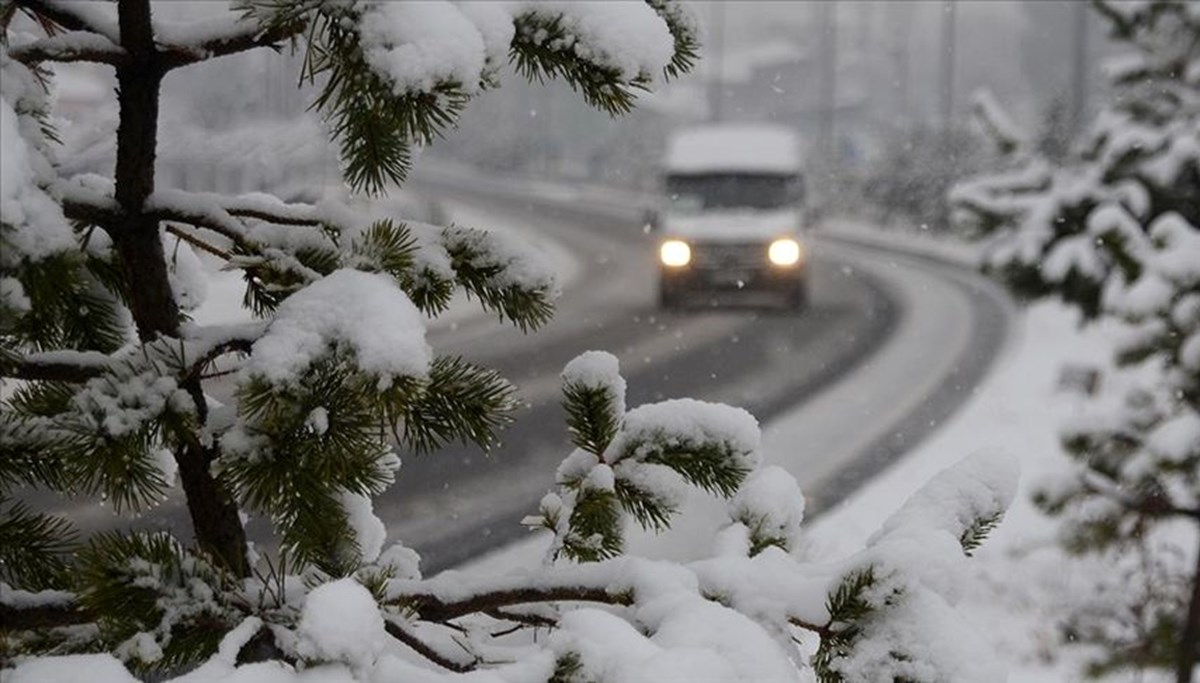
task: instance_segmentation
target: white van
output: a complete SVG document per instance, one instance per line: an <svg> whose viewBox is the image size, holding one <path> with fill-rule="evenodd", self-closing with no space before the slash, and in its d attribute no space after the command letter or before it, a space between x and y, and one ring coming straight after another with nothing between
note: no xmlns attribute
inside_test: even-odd
<svg viewBox="0 0 1200 683"><path fill-rule="evenodd" d="M801 238L804 220L804 175L798 135L786 127L763 124L717 124L681 130L671 137L664 165L664 191L667 201L652 222L659 236L660 305L674 308L690 294L719 291L767 291L778 295L789 308L802 308L807 302L806 248Z"/></svg>

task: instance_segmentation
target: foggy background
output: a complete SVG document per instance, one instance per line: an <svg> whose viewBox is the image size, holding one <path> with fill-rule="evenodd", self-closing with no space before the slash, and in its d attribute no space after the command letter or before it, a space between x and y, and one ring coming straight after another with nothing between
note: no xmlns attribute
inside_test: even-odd
<svg viewBox="0 0 1200 683"><path fill-rule="evenodd" d="M703 58L696 72L640 98L638 110L617 120L589 108L564 83L529 84L510 72L502 88L480 94L468 107L457 128L423 152L422 166L436 161L464 163L506 173L649 190L657 186L657 165L669 130L704 121L768 121L794 126L805 141L817 202L834 210L864 206L885 221L945 227L941 195L951 180L987 166L989 149L971 119L971 104L978 91L989 90L1020 127L1053 157L1065 149L1099 95L1099 58L1111 50L1087 2L1067 0L884 1L848 0L837 2L694 2L705 33ZM193 190L272 191L290 200L311 199L312 189L336 183L336 159L312 115L304 113L311 94L296 89L301 63L297 56L260 50L173 74L164 87L164 128L159 163L164 184ZM113 106L111 77L104 69L62 67L59 113L69 121L82 111L93 124L65 126L73 172L111 173L114 113L96 125L95 110ZM182 2L157 5L159 15L193 19L224 8L216 3Z"/></svg>

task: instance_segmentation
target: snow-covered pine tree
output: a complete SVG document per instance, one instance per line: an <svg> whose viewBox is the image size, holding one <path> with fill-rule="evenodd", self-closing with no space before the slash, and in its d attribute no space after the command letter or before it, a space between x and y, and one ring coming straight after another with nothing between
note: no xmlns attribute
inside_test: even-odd
<svg viewBox="0 0 1200 683"><path fill-rule="evenodd" d="M563 78L589 102L615 115L632 107L636 92L689 69L698 54L697 31L686 10L673 2L370 3L341 0L241 0L239 14L190 26L158 21L148 0L100 4L21 0L0 5L6 39L0 57L0 306L0 375L5 379L0 428L0 633L5 681L132 682L130 670L165 678L193 669L185 681L441 681L471 670L478 681L637 681L702 677L726 681L793 681L802 641L820 680L1000 681L1003 677L954 610L958 566L1004 513L1016 476L1003 459L978 457L946 472L919 493L856 555L834 564L808 564L794 554L804 503L794 479L778 468L759 469L759 427L743 410L681 399L625 411L624 385L612 356L585 353L563 372L571 453L531 524L553 531L552 557L523 575L421 578L417 554L397 542L389 546L371 503L395 477L400 454L422 453L456 439L487 447L515 410L511 386L491 370L435 354L425 340L425 315L437 315L459 288L520 328L534 329L551 315L555 281L516 245L484 231L370 217L338 203L288 204L270 196L198 194L155 185L159 87L173 72L244 50L291 45L300 51L352 188L374 194L405 179L414 146L429 144L479 91L495 86L506 59L530 79ZM60 177L50 107L48 61L106 64L117 71L119 117L115 177ZM669 524L687 484L733 499L715 557L685 566L621 556L626 521L657 528ZM190 541L162 532L117 531L79 540L68 523L21 500L22 489L38 485L70 497L97 497L122 513L157 505L177 475L193 525ZM195 249L244 274L244 300L257 322L216 328L192 322ZM259 556L248 549L242 511L270 520L276 549ZM209 393L217 381L233 382L232 400L215 401ZM528 638L529 629L549 629L549 638Z"/></svg>
<svg viewBox="0 0 1200 683"><path fill-rule="evenodd" d="M1114 348L1114 365L1137 370L1136 388L1089 419L1067 426L1062 444L1078 464L1078 477L1046 487L1036 498L1042 508L1063 518L1063 541L1072 552L1108 554L1115 567L1135 577L1122 585L1127 599L1076 614L1070 626L1074 641L1100 645L1090 670L1095 674L1128 667L1170 669L1180 683L1194 680L1200 655L1200 389L1200 4L1154 0L1139 3L1097 2L1095 6L1111 26L1111 37L1127 45L1130 53L1109 65L1111 97L1077 150L1059 166L1024 146L1012 145L1008 171L971 180L956 188L952 198L960 224L994 239L987 264L1019 294L1030 297L1055 296L1079 309L1088 320L1121 320L1125 327Z"/></svg>

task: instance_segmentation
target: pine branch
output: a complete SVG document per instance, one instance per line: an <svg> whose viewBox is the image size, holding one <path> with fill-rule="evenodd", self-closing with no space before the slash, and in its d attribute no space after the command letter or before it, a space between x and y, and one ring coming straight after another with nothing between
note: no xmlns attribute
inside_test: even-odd
<svg viewBox="0 0 1200 683"><path fill-rule="evenodd" d="M641 525L643 529L661 531L669 527L671 517L678 512L676 507L661 500L654 490L640 487L635 483L619 476L615 480L614 492L622 508L628 513Z"/></svg>
<svg viewBox="0 0 1200 683"><path fill-rule="evenodd" d="M637 91L648 91L650 79L647 73L630 80L623 79L620 70L615 67L601 65L579 57L574 50L575 36L568 31L560 16L548 16L534 9L515 16L515 32L510 51L510 58L519 74L532 82L542 83L554 79L561 79L581 95L588 104L614 116L628 113L633 109Z"/></svg>
<svg viewBox="0 0 1200 683"><path fill-rule="evenodd" d="M278 50L285 41L294 40L303 34L308 25L301 18L291 22L283 22L264 27L253 21L244 21L242 25L226 34L213 37L193 45L177 44L166 44L161 47L161 66L167 71L200 62L264 47Z"/></svg>
<svg viewBox="0 0 1200 683"><path fill-rule="evenodd" d="M672 444L647 440L635 444L631 442L625 450L625 454L640 453L639 459L647 463L664 465L676 471L690 483L712 493L728 498L734 494L751 470L735 458L736 451L727 444L716 442Z"/></svg>
<svg viewBox="0 0 1200 683"><path fill-rule="evenodd" d="M484 307L499 314L502 320L506 318L524 331L538 328L553 318L553 281L524 282L510 278L510 269L517 259L501 256L494 241L496 237L484 231L451 226L443 230L441 241L451 259L451 266L460 285L470 294L479 298Z"/></svg>
<svg viewBox="0 0 1200 683"><path fill-rule="evenodd" d="M1096 476L1086 476L1080 479L1081 485L1090 493L1102 496L1117 503L1127 510L1142 515L1154 518L1183 517L1200 521L1200 508L1190 508L1178 506L1165 496L1143 497L1128 496L1121 492L1122 485L1115 482L1106 482L1102 483L1098 480L1099 472Z"/></svg>
<svg viewBox="0 0 1200 683"><path fill-rule="evenodd" d="M461 600L444 600L432 592L404 591L389 595L387 603L413 612L422 620L441 623L473 614L483 614L503 608L525 604L559 602L588 602L611 605L632 605L632 595L626 590L615 591L606 586L593 586L572 584L560 585L548 585L521 587L482 592Z"/></svg>
<svg viewBox="0 0 1200 683"><path fill-rule="evenodd" d="M302 204L286 204L281 202L278 207L268 208L260 202L249 202L210 193L196 193L177 190L158 191L147 200L146 216L157 221L168 221L190 225L220 234L247 251L255 252L261 248L247 234L246 226L237 219L245 218L283 225L302 227L319 227L325 224L313 206ZM63 198L62 205L66 218L90 225L101 226L111 233L119 231L128 218L113 199L77 187L69 183L59 183L57 187Z"/></svg>
<svg viewBox="0 0 1200 683"><path fill-rule="evenodd" d="M873 565L863 569L851 571L842 578L833 592L827 597L826 610L830 616L829 625L817 629L822 635L819 647L811 662L819 683L846 683L844 676L831 666L834 661L849 654L861 634L862 624L876 609L866 598L865 593L877 584Z"/></svg>
<svg viewBox="0 0 1200 683"><path fill-rule="evenodd" d="M93 363L76 363L59 359L55 356L32 354L18 359L14 366L6 362L0 365L0 376L29 381L43 381L81 383L103 374L107 370L104 365Z"/></svg>
<svg viewBox="0 0 1200 683"><path fill-rule="evenodd" d="M581 656L575 652L567 652L557 658L552 676L546 683L580 683L580 676L584 670L584 666Z"/></svg>
<svg viewBox="0 0 1200 683"><path fill-rule="evenodd" d="M613 491L590 488L582 481L568 523L568 531L561 540L561 550L568 558L580 562L595 562L615 557L621 553L624 543L620 502Z"/></svg>
<svg viewBox="0 0 1200 683"><path fill-rule="evenodd" d="M478 665L478 659L468 663L460 663L449 655L440 652L391 619L385 619L385 629L387 633L429 661L444 669L457 673L464 673L475 670Z"/></svg>
<svg viewBox="0 0 1200 683"><path fill-rule="evenodd" d="M306 17L309 25L308 45L302 77L312 82L323 79L322 89L313 104L329 124L343 160L345 179L353 189L373 195L381 193L387 185L403 183L411 166L411 151L414 146L429 143L451 125L464 108L468 98L461 83L446 81L435 83L423 91L396 93L391 83L371 68L364 55L358 25L361 9L350 6L301 4L291 11L267 0L252 4L248 11L263 16L265 21L281 21L294 16Z"/></svg>
<svg viewBox="0 0 1200 683"><path fill-rule="evenodd" d="M162 228L168 233L173 235L200 250L228 261L233 259L234 255L229 251L217 247L195 236L191 233L177 225L168 223Z"/></svg>
<svg viewBox="0 0 1200 683"><path fill-rule="evenodd" d="M677 78L691 71L700 58L700 45L697 27L688 7L676 0L646 0L647 4L657 12L667 25L674 41L674 52L671 62L664 68L664 75L669 78Z"/></svg>
<svg viewBox="0 0 1200 683"><path fill-rule="evenodd" d="M519 625L526 626L552 628L558 625L558 620L529 612L519 612L500 608L483 611L483 613L492 618L497 620L514 622Z"/></svg>
<svg viewBox="0 0 1200 683"><path fill-rule="evenodd" d="M58 491L69 489L69 482L64 471L62 437L47 427L48 420L40 416L23 411L22 400L32 394L47 393L45 387L54 385L39 384L20 388L0 417L0 443L4 444L0 451L0 491L22 486L43 486L51 490Z"/></svg>
<svg viewBox="0 0 1200 683"><path fill-rule="evenodd" d="M28 44L11 48L8 56L30 67L48 61L61 63L80 62L100 63L116 67L127 65L130 56L123 48L102 36L88 31L73 31L38 40Z"/></svg>
<svg viewBox="0 0 1200 683"><path fill-rule="evenodd" d="M515 389L495 371L473 365L457 357L439 357L432 363L426 385L414 396L402 393L384 399L389 402L385 407L389 424L403 423L402 442L418 452L428 452L454 440L464 443L471 442L486 450L496 444L498 431L510 422L516 406L514 399Z"/></svg>
<svg viewBox="0 0 1200 683"><path fill-rule="evenodd" d="M591 386L579 382L565 381L563 387L563 405L566 415L567 427L573 444L577 447L598 456L602 455L619 430L622 415L617 414L617 407L624 397L613 396L611 387L604 385Z"/></svg>
<svg viewBox="0 0 1200 683"><path fill-rule="evenodd" d="M16 275L31 303L30 309L12 320L12 329L8 330L15 342L13 350L58 351L64 349L87 351L113 352L127 342L127 326L120 303L103 285L95 275L97 261L85 258L78 252L62 252L41 260L24 264Z"/></svg>
<svg viewBox="0 0 1200 683"><path fill-rule="evenodd" d="M115 23L106 26L95 22L95 15L90 16L86 13L81 13L71 5L79 3L60 2L53 0L15 0L15 4L22 9L40 19L48 20L54 24L70 31L86 31L100 35L115 43L120 43L119 29Z"/></svg>
<svg viewBox="0 0 1200 683"><path fill-rule="evenodd" d="M97 620L95 615L80 606L78 602L72 599L45 605L14 605L0 602L0 623L6 631L22 631L39 630L92 623Z"/></svg>
<svg viewBox="0 0 1200 683"><path fill-rule="evenodd" d="M67 584L70 574L65 556L74 547L76 534L74 529L65 519L35 512L21 501L8 501L0 495L0 547L0 580L16 586L38 590L61 588Z"/></svg>
<svg viewBox="0 0 1200 683"><path fill-rule="evenodd" d="M111 533L99 535L79 554L76 577L80 587L79 602L87 612L98 615L101 638L110 642L122 642L140 633L147 633L154 637L162 649L162 658L152 664L167 670L187 666L211 656L226 633L243 619L242 610L232 606L228 598L240 589L235 577L219 569L205 556L189 551L167 533L136 532L126 535ZM135 660L132 664L144 666L150 663Z"/></svg>
<svg viewBox="0 0 1200 683"><path fill-rule="evenodd" d="M974 551L980 547L989 534L999 525L1004 516L1003 511L992 515L975 519L961 534L959 540L965 554L969 557L974 555Z"/></svg>
<svg viewBox="0 0 1200 683"><path fill-rule="evenodd" d="M115 200L83 189L69 183L58 183L56 188L61 197L61 205L66 218L85 224L103 227L106 231L112 233L126 218Z"/></svg>

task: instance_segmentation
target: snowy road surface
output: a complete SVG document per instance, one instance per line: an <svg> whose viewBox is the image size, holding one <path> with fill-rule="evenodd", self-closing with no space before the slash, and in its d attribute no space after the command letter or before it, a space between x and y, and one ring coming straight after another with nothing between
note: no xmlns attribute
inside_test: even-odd
<svg viewBox="0 0 1200 683"><path fill-rule="evenodd" d="M684 396L745 406L765 425L766 459L788 466L808 495L810 511L835 504L940 423L972 391L1003 344L1009 314L1004 300L989 283L962 268L829 237L815 237L811 255L811 307L801 316L767 307L696 308L667 314L657 310L654 241L642 232L640 209L630 204L575 196L564 190L519 197L501 183L470 183L460 178L452 184L427 181L423 189L449 205L457 222L484 228L497 221L552 240L551 252L569 256L570 275L554 321L536 333L524 334L485 315L456 315L432 327L428 336L437 354L457 354L500 371L517 385L526 405L503 436L504 444L486 456L475 447L457 446L426 456L407 456L396 485L376 501L375 512L387 525L390 540L402 540L422 553L424 570L430 574L525 536L520 521L552 485L555 468L569 449L559 401L559 371L570 359L588 349L605 349L619 356L629 387L628 405ZM87 534L122 522L93 502L51 502ZM167 526L186 539L191 527L177 494L136 522L136 526ZM251 538L266 538L266 523L252 518L248 527Z"/></svg>
<svg viewBox="0 0 1200 683"><path fill-rule="evenodd" d="M482 318L430 335L439 353L456 353L498 369L517 384L527 405L504 435L504 444L487 456L470 447L454 447L433 455L407 458L397 485L375 504L391 535L420 550L426 571L436 571L525 535L519 521L552 485L555 467L568 451L557 373L570 358L587 349L606 349L619 356L629 387L628 405L683 396L731 403L747 408L765 424L786 414L790 419L767 426L767 460L787 463L810 496L811 509L834 504L931 430L969 394L1004 343L1008 313L1003 299L989 283L961 268L832 239L817 239L813 250L812 306L803 316L766 308L695 309L668 313L657 311L653 240L642 233L637 207L576 201L570 197L519 198L489 183L466 189L433 183L424 188L469 215L496 216L552 237L578 257L580 271L565 292L553 323L529 336Z"/></svg>

